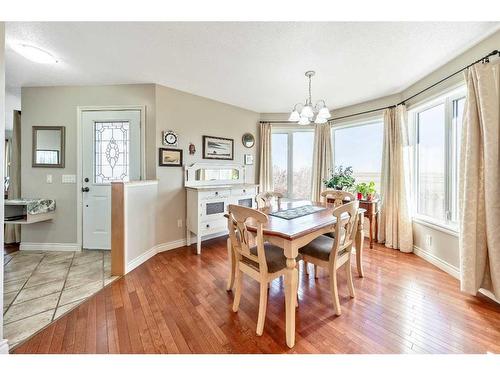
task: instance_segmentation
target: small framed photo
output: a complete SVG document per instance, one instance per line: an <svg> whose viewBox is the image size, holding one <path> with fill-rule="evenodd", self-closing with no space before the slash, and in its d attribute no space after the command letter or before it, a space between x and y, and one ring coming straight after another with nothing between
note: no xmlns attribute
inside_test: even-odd
<svg viewBox="0 0 500 375"><path fill-rule="evenodd" d="M234 160L234 140L232 139L217 137L207 136L203 136L203 158L206 159L231 160Z"/></svg>
<svg viewBox="0 0 500 375"><path fill-rule="evenodd" d="M253 165L253 155L251 154L245 154L244 157L244 164L247 165Z"/></svg>
<svg viewBox="0 0 500 375"><path fill-rule="evenodd" d="M159 148L159 166L163 166L176 167L182 166L183 160L183 150L181 149Z"/></svg>

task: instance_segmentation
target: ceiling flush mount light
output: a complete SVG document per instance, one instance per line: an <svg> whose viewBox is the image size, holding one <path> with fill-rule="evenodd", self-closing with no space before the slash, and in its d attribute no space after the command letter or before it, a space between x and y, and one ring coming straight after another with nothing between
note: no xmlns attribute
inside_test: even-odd
<svg viewBox="0 0 500 375"><path fill-rule="evenodd" d="M24 57L31 61L42 64L54 64L59 62L53 55L46 51L37 47L31 45L25 44L19 43L21 44L16 44L12 46L15 51Z"/></svg>
<svg viewBox="0 0 500 375"><path fill-rule="evenodd" d="M305 74L309 81L309 86L308 97L305 102L305 104L299 103L295 105L292 111L288 120L292 122L296 122L300 125L309 125L313 121L317 124L322 124L327 122L331 115L328 109L324 100L318 100L314 106L312 105L311 90L311 80L315 73L314 71L307 71Z"/></svg>

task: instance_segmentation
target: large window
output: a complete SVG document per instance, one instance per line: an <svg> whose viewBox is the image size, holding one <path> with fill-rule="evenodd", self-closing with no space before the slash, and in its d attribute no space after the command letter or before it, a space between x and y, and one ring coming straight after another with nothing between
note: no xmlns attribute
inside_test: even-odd
<svg viewBox="0 0 500 375"><path fill-rule="evenodd" d="M415 217L436 222L449 226L455 226L457 219L458 163L460 152L460 139L463 113L465 101L465 95L462 88L437 99L433 100L410 111L410 118L412 119L415 138Z"/></svg>
<svg viewBox="0 0 500 375"><path fill-rule="evenodd" d="M357 123L345 125L334 126L332 130L332 141L334 152L334 166L352 166L357 183L364 182L375 181L377 192L380 192L381 171L381 167L383 140L383 120L376 120L376 121Z"/></svg>
<svg viewBox="0 0 500 375"><path fill-rule="evenodd" d="M277 128L273 129L272 140L272 152L273 178L274 190L282 193L287 197L291 199L310 199L311 193L312 163L313 154L314 130L309 128L301 129L283 129Z"/></svg>

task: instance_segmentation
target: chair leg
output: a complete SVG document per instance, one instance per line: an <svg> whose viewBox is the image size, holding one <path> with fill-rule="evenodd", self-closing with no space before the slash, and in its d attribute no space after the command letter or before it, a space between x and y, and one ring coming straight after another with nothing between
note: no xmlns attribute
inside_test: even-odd
<svg viewBox="0 0 500 375"><path fill-rule="evenodd" d="M341 315L341 311L339 298L337 284L337 273L335 268L330 266L329 268L330 278L330 285L332 296L335 314L339 317Z"/></svg>
<svg viewBox="0 0 500 375"><path fill-rule="evenodd" d="M309 271L308 264L305 260L304 262L304 267L306 276L307 275L309 275Z"/></svg>
<svg viewBox="0 0 500 375"><path fill-rule="evenodd" d="M355 292L353 282L352 273L352 269L351 265L350 260L348 260L345 265L346 268L347 282L348 287L350 296L353 298L355 298Z"/></svg>
<svg viewBox="0 0 500 375"><path fill-rule="evenodd" d="M237 265L236 273L235 278L235 292L233 304L233 311L236 312L238 311L241 296L242 288L242 282L243 274L241 270L239 269L239 265Z"/></svg>
<svg viewBox="0 0 500 375"><path fill-rule="evenodd" d="M316 265L314 265L314 278L317 279L318 279L318 266Z"/></svg>
<svg viewBox="0 0 500 375"><path fill-rule="evenodd" d="M267 305L268 290L267 285L269 285L269 283L260 282L260 296L258 316L257 326L256 333L259 337L263 334Z"/></svg>

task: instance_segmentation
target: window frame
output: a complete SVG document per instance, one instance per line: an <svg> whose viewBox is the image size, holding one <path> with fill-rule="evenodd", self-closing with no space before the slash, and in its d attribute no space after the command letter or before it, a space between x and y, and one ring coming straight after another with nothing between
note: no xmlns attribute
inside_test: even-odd
<svg viewBox="0 0 500 375"><path fill-rule="evenodd" d="M290 198L293 197L293 134L300 132L312 132L314 135L315 126L309 125L297 127L283 126L273 126L271 130L272 134L287 134L287 190L285 195L284 193L284 198L291 201L297 201L304 200L304 198ZM313 142L313 156L314 154L314 140ZM312 169L313 159L311 159L311 167ZM312 179L311 182L312 185Z"/></svg>
<svg viewBox="0 0 500 375"><path fill-rule="evenodd" d="M457 137L457 129L454 115L456 103L461 99L466 99L466 85L460 84L413 105L408 108L409 129L413 140L412 160L412 219L417 222L430 225L435 226L453 234L458 233L458 186L454 186L454 183L457 179L459 159L457 154L460 140ZM443 152L445 163L444 173L445 179L445 221L418 212L419 200L419 131L418 114L442 104L444 105L444 137L445 143Z"/></svg>
<svg viewBox="0 0 500 375"><path fill-rule="evenodd" d="M374 115L352 120L343 121L332 125L331 130L332 154L332 166L335 167L335 132L342 129L366 126L382 123L382 149L383 145L384 118L382 113L380 114ZM382 167L383 159L380 168L380 173L382 173ZM378 191L379 195L381 191L381 186L377 186L380 191ZM382 151L383 154L383 148Z"/></svg>

